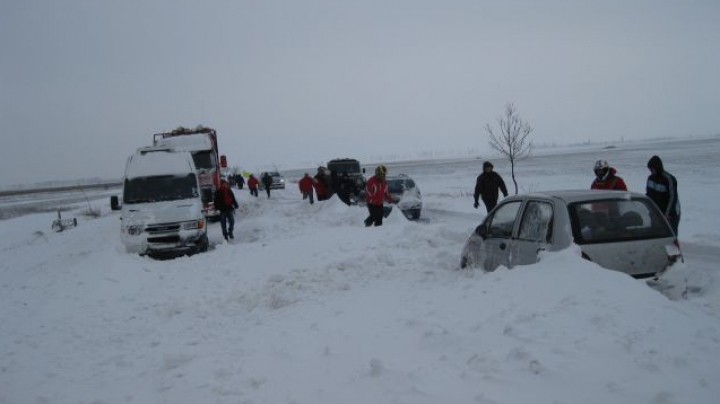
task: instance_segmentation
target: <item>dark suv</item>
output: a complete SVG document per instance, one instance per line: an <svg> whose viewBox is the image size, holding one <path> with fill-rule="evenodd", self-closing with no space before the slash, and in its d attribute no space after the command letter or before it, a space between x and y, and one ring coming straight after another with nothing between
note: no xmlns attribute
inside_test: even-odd
<svg viewBox="0 0 720 404"><path fill-rule="evenodd" d="M328 183L332 192L338 194L338 196L345 204L352 205L364 202L364 190L366 181L364 175L365 169L361 167L359 161L354 159L345 158L343 159L336 159L332 160L327 163L327 168L330 173L330 177Z"/></svg>

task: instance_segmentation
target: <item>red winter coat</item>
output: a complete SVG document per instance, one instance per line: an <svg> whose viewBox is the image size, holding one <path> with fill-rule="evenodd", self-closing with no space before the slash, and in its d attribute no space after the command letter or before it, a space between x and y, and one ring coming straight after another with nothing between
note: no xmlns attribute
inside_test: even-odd
<svg viewBox="0 0 720 404"><path fill-rule="evenodd" d="M300 191L304 193L307 192L311 192L313 188L313 178L309 176L305 176L298 182Z"/></svg>
<svg viewBox="0 0 720 404"><path fill-rule="evenodd" d="M323 176L317 175L314 178L313 184L314 188L319 200L321 200L328 197L329 191L327 185Z"/></svg>
<svg viewBox="0 0 720 404"><path fill-rule="evenodd" d="M258 188L259 182L256 177L253 176L248 179L247 184L250 189L254 189Z"/></svg>
<svg viewBox="0 0 720 404"><path fill-rule="evenodd" d="M383 197L389 203L391 203L391 196L387 187L387 183L384 181L380 181L375 175L367 181L365 189L365 197L367 204L372 205L383 205Z"/></svg>
<svg viewBox="0 0 720 404"><path fill-rule="evenodd" d="M623 179L615 174L617 173L616 169L611 167L609 171L608 177L602 181L596 178L591 185L591 189L606 190L618 190L627 191L626 185Z"/></svg>

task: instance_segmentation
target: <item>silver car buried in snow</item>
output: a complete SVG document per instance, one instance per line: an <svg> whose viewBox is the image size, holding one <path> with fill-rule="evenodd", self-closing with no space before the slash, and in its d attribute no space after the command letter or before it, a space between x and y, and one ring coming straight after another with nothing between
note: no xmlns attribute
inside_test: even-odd
<svg viewBox="0 0 720 404"><path fill-rule="evenodd" d="M515 266L537 263L542 251L556 251L564 249L575 243L581 247L583 257L605 268L622 272L639 278L653 276L662 272L682 257L677 239L667 221L653 202L643 194L621 191L580 190L576 191L551 191L512 196L505 199L487 215L467 241L461 256L461 268L478 267L491 272L501 265L510 268Z"/></svg>

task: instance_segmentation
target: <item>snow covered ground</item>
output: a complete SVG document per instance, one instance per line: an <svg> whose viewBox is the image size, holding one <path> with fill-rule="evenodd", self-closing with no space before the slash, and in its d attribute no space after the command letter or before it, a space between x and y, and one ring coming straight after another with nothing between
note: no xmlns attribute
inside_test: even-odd
<svg viewBox="0 0 720 404"><path fill-rule="evenodd" d="M411 174L424 194L424 221L410 223L396 210L380 228L363 228L364 209L347 207L335 200L310 205L302 201L294 183L268 198L251 198L246 190L235 191L240 203L235 243L223 243L218 223L210 225L211 252L162 262L125 253L120 242L118 214L109 211L107 197L92 203L104 212L100 219L82 216L83 204L77 207L78 227L58 234L49 231L55 213L36 213L0 222L0 404L52 403L540 403L718 403L720 392L720 198L720 139L621 144L614 148L581 148L560 154L544 153L519 164L520 191L590 187L593 160L606 157L633 190L644 192L647 158L658 153L679 182L683 214L679 235L687 259L666 274L672 288L662 294L639 281L580 259L575 249L547 256L537 265L487 273L458 270L461 247L485 213L472 208L472 190L482 159L388 164L391 174ZM495 166L512 189L508 163L494 158Z"/></svg>

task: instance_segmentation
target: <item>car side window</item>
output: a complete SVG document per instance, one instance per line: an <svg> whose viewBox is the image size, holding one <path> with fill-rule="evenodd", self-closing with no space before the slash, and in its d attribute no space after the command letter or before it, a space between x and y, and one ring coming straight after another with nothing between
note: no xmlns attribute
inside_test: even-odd
<svg viewBox="0 0 720 404"><path fill-rule="evenodd" d="M522 240L541 242L550 242L552 236L553 208L551 204L547 202L537 201L529 201L526 206L520 224L518 238Z"/></svg>
<svg viewBox="0 0 720 404"><path fill-rule="evenodd" d="M499 238L511 238L514 225L517 214L521 205L520 201L504 203L495 210L489 222L488 233L490 237Z"/></svg>

